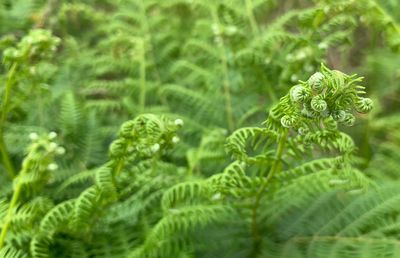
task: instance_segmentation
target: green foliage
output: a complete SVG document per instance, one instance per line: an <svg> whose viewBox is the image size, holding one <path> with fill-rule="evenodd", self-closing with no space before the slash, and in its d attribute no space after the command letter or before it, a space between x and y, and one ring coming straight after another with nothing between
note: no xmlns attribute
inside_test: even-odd
<svg viewBox="0 0 400 258"><path fill-rule="evenodd" d="M0 2L0 158L0 257L11 258L104 258L173 258L216 257L221 258L302 257L397 257L400 251L399 210L400 194L398 169L400 148L399 90L400 37L399 16L400 4L395 1L365 0L290 0L286 1L264 0L164 0L15 1Z"/></svg>

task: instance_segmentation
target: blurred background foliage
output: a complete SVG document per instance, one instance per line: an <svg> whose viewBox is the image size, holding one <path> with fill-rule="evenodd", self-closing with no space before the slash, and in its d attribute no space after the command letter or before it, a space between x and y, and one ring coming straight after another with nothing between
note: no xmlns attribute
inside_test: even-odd
<svg viewBox="0 0 400 258"><path fill-rule="evenodd" d="M141 113L160 113L184 119L187 125L183 143L172 157L178 162L189 165L196 173L209 175L228 163L219 135L226 135L238 128L257 124L272 105L298 80L305 80L323 61L335 69L362 74L366 78L365 83L377 107L372 115L365 116L348 132L356 139L361 166L373 177L382 178L383 175L396 179L397 149L399 137L396 129L400 121L397 117L398 107L399 50L398 1L382 1L377 4L372 1L283 1L263 0L253 1L150 1L28 1L24 0L10 1L3 0L0 15L1 48L6 49L33 28L46 28L63 40L52 60L32 67L42 78L39 89L31 93L28 101L16 105L7 124L6 139L14 161L20 160L26 142L20 137L22 133L43 128L60 132L70 157L59 180L63 180L77 169L88 169L97 165L105 158L105 150L120 123ZM389 168L375 169L383 164ZM6 80L5 72L2 81Z"/></svg>
<svg viewBox="0 0 400 258"><path fill-rule="evenodd" d="M65 157L59 160L60 167L49 187L55 189L67 187L68 191L60 191L55 200L59 201L78 196L91 182L83 176L106 161L108 147L123 122L143 113L161 114L172 119L183 119L186 128L180 132L181 143L162 160L173 163L196 177L207 177L223 170L231 160L224 150L225 137L240 127L259 125L268 110L299 80L305 80L318 69L321 62L334 69L362 75L369 95L374 100L375 108L371 114L358 116L356 126L344 130L352 136L358 146L356 166L372 179L383 182L399 180L400 152L400 28L400 2L396 0L220 0L90 0L82 1L64 0L0 0L0 57L4 60L0 75L0 84L6 85L11 65L3 51L14 46L33 29L45 29L61 40L51 57L31 63L29 68L19 67L16 86L1 125L1 137L10 155L9 159L17 172L29 141L29 133L55 131L60 135L59 143L67 149ZM0 174L0 186L3 197L10 194L12 182L5 172ZM79 185L68 186L68 181L82 174ZM3 85L0 93L5 94Z"/></svg>

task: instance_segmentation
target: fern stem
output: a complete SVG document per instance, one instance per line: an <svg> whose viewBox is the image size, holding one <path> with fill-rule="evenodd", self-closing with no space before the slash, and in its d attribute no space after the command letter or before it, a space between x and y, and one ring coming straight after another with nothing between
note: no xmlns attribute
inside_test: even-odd
<svg viewBox="0 0 400 258"><path fill-rule="evenodd" d="M159 70L157 66L157 60L154 48L153 38L151 29L148 16L146 12L146 9L145 0L141 0L141 14L143 23L142 30L142 34L144 38L145 36L148 41L148 42L147 46L149 55L149 60L151 57L154 66L154 70L155 76L157 81L161 83L162 81L161 75Z"/></svg>
<svg viewBox="0 0 400 258"><path fill-rule="evenodd" d="M259 28L255 17L253 12L254 8L252 0L245 0L246 10L250 25L252 32L253 35L256 36L260 35L260 28ZM274 103L278 102L278 98L275 93L272 86L267 86L266 89L269 96L272 102L273 103ZM262 83L267 84L266 82L265 75L263 74L261 74Z"/></svg>
<svg viewBox="0 0 400 258"><path fill-rule="evenodd" d="M14 82L14 79L17 68L17 63L13 63L9 71L8 76L5 87L5 91L3 97L0 120L0 150L3 164L10 178L14 178L15 174L15 169L12 163L6 146L4 140L4 126L9 107L10 101L11 90Z"/></svg>
<svg viewBox="0 0 400 258"><path fill-rule="evenodd" d="M395 245L400 246L400 242L396 239L380 238L376 238L365 236L359 236L355 237L349 236L322 236L314 235L312 236L298 236L293 238L292 241L298 243L320 242L334 242L343 241L348 243L350 242L354 243L371 244L385 244L390 243Z"/></svg>
<svg viewBox="0 0 400 258"><path fill-rule="evenodd" d="M117 161L117 163L114 168L114 178L118 176L121 172L124 167L125 163L125 160L123 159L121 159Z"/></svg>
<svg viewBox="0 0 400 258"><path fill-rule="evenodd" d="M225 48L223 53L222 58L224 77L224 82L223 84L224 88L225 106L227 118L228 126L229 131L233 131L235 126L234 125L233 112L232 108L232 104L230 90L230 85L228 75L228 69L226 57Z"/></svg>
<svg viewBox="0 0 400 258"><path fill-rule="evenodd" d="M235 127L234 123L233 114L232 103L230 89L230 85L228 71L228 64L226 52L226 48L222 36L220 39L221 41L218 45L221 50L221 55L220 57L222 65L223 77L224 75L223 84L223 92L225 100L225 109L228 126L229 131L233 131ZM217 12L214 7L211 12L212 14L214 23L219 27L220 23Z"/></svg>
<svg viewBox="0 0 400 258"><path fill-rule="evenodd" d="M146 40L142 39L141 44L141 50L140 69L140 97L139 102L140 108L140 112L143 113L145 108L146 102L146 65L145 46L145 41Z"/></svg>
<svg viewBox="0 0 400 258"><path fill-rule="evenodd" d="M253 11L254 7L253 6L252 0L245 0L246 10L248 16L251 29L254 36L258 35L259 34L259 30Z"/></svg>
<svg viewBox="0 0 400 258"><path fill-rule="evenodd" d="M112 174L112 183L115 187L117 184L116 179L120 174L122 170L123 169L125 164L125 160L124 159L121 159L108 163L111 168Z"/></svg>
<svg viewBox="0 0 400 258"><path fill-rule="evenodd" d="M279 172L282 157L286 145L288 134L288 129L284 129L280 135L277 150L274 161L271 167L267 177L260 187L259 191L257 192L255 202L252 211L252 222L251 229L253 241L253 245L252 250L249 257L256 257L259 251L262 241L262 239L258 229L257 221L258 211L260 204L261 199L264 192L269 183L277 172Z"/></svg>
<svg viewBox="0 0 400 258"><path fill-rule="evenodd" d="M63 1L57 0L48 0L46 6L43 13L38 21L36 22L35 27L38 28L45 28L49 23L51 19L52 15L53 15L59 12L58 11L62 2Z"/></svg>
<svg viewBox="0 0 400 258"><path fill-rule="evenodd" d="M4 96L3 100L2 109L0 120L0 125L3 126L5 121L8 110L9 103L10 101L11 89L13 85L13 82L15 75L17 67L17 63L13 63L9 71L7 80L5 88Z"/></svg>
<svg viewBox="0 0 400 258"><path fill-rule="evenodd" d="M8 175L11 179L15 177L15 170L8 153L8 151L5 144L2 130L1 129L0 136L0 156L1 154L3 164Z"/></svg>
<svg viewBox="0 0 400 258"><path fill-rule="evenodd" d="M4 224L0 235L0 249L3 247L8 230L10 226L13 214L18 202L22 188L22 184L21 184L17 181L11 201L10 205L7 212L6 216L4 220ZM21 178L25 174L24 171L25 171L24 169L21 173Z"/></svg>

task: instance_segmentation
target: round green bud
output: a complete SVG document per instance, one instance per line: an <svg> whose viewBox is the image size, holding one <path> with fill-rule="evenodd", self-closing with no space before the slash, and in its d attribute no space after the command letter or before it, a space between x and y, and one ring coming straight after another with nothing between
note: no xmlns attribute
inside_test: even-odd
<svg viewBox="0 0 400 258"><path fill-rule="evenodd" d="M299 127L298 129L298 133L301 135L305 135L309 133L309 129L306 127Z"/></svg>
<svg viewBox="0 0 400 258"><path fill-rule="evenodd" d="M356 106L356 110L360 113L368 113L373 107L373 101L369 98L361 98L357 101Z"/></svg>
<svg viewBox="0 0 400 258"><path fill-rule="evenodd" d="M48 134L48 138L51 139L51 140L56 138L57 137L57 133L53 131Z"/></svg>
<svg viewBox="0 0 400 258"><path fill-rule="evenodd" d="M337 128L337 123L332 117L328 117L330 118L325 119L323 123L324 123L325 128L329 130L336 130Z"/></svg>
<svg viewBox="0 0 400 258"><path fill-rule="evenodd" d="M172 137L171 141L173 141L171 142L175 144L178 143L180 141L179 137L175 136L173 137Z"/></svg>
<svg viewBox="0 0 400 258"><path fill-rule="evenodd" d="M344 121L346 116L346 112L342 110L337 110L338 111L334 111L332 114L333 119L334 119L338 122L342 122Z"/></svg>
<svg viewBox="0 0 400 258"><path fill-rule="evenodd" d="M29 135L30 140L35 141L39 139L39 135L35 132L31 132Z"/></svg>
<svg viewBox="0 0 400 258"><path fill-rule="evenodd" d="M295 85L297 86L293 86L290 90L290 98L292 102L301 102L306 100L310 95L306 88L301 85Z"/></svg>
<svg viewBox="0 0 400 258"><path fill-rule="evenodd" d="M323 74L319 72L315 72L308 80L308 83L311 88L312 89L316 91L320 91L322 89L323 85L323 79L325 78Z"/></svg>
<svg viewBox="0 0 400 258"><path fill-rule="evenodd" d="M154 153L158 152L160 149L160 144L156 143L150 147L150 150Z"/></svg>
<svg viewBox="0 0 400 258"><path fill-rule="evenodd" d="M350 113L346 113L345 117L343 121L344 124L348 126L353 126L355 122L355 117L354 115Z"/></svg>
<svg viewBox="0 0 400 258"><path fill-rule="evenodd" d="M282 126L287 127L285 128L290 128L294 126L295 122L295 119L292 117L288 115L286 115L281 118L281 122Z"/></svg>
<svg viewBox="0 0 400 258"><path fill-rule="evenodd" d="M127 138L131 137L131 135L135 125L135 122L133 121L127 121L122 124L120 128L119 135L122 137Z"/></svg>
<svg viewBox="0 0 400 258"><path fill-rule="evenodd" d="M55 163L50 163L47 168L49 171L54 171L58 169L58 165Z"/></svg>
<svg viewBox="0 0 400 258"><path fill-rule="evenodd" d="M64 147L58 147L56 150L56 154L61 155L65 154L66 151Z"/></svg>
<svg viewBox="0 0 400 258"><path fill-rule="evenodd" d="M11 47L6 49L3 51L3 56L5 60L10 61L14 61L21 57L22 54L21 51L20 51L15 48Z"/></svg>
<svg viewBox="0 0 400 258"><path fill-rule="evenodd" d="M126 148L126 144L125 140L121 139L115 139L111 144L109 149L109 153L111 158L121 157L121 156L125 155Z"/></svg>
<svg viewBox="0 0 400 258"><path fill-rule="evenodd" d="M176 119L174 122L174 124L178 126L178 127L182 127L184 124L183 120L181 119Z"/></svg>
<svg viewBox="0 0 400 258"><path fill-rule="evenodd" d="M311 105L312 109L318 112L321 112L327 109L327 105L326 101L321 98L320 96L315 96L311 101Z"/></svg>

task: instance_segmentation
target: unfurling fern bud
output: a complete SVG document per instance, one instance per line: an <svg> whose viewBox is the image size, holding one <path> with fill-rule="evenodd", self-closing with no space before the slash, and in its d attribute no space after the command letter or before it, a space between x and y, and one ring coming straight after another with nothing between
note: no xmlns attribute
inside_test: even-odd
<svg viewBox="0 0 400 258"><path fill-rule="evenodd" d="M109 153L111 158L115 158L124 156L126 152L126 141L123 139L116 139L116 140L112 142L109 149Z"/></svg>
<svg viewBox="0 0 400 258"><path fill-rule="evenodd" d="M281 122L282 126L287 127L285 128L290 128L294 126L295 124L295 118L292 117L288 115L286 115L281 118Z"/></svg>
<svg viewBox="0 0 400 258"><path fill-rule="evenodd" d="M58 165L55 163L50 163L47 167L48 170L50 171L54 171L58 169Z"/></svg>
<svg viewBox="0 0 400 258"><path fill-rule="evenodd" d="M3 57L5 62L14 62L21 58L22 54L19 50L13 47L12 47L5 49L3 52Z"/></svg>
<svg viewBox="0 0 400 258"><path fill-rule="evenodd" d="M35 141L39 139L39 135L35 132L31 132L29 135L29 137L31 141Z"/></svg>
<svg viewBox="0 0 400 258"><path fill-rule="evenodd" d="M299 126L298 131L299 134L304 136L305 135L309 133L309 129L306 127L300 127Z"/></svg>
<svg viewBox="0 0 400 258"><path fill-rule="evenodd" d="M60 155L64 155L66 151L64 147L57 147L56 152L56 154Z"/></svg>
<svg viewBox="0 0 400 258"><path fill-rule="evenodd" d="M326 129L331 130L336 130L337 128L337 123L332 117L328 117L330 118L324 120L324 125Z"/></svg>
<svg viewBox="0 0 400 258"><path fill-rule="evenodd" d="M174 122L175 125L179 127L181 127L185 124L184 123L182 119L176 119Z"/></svg>
<svg viewBox="0 0 400 258"><path fill-rule="evenodd" d="M350 112L354 110L363 113L370 111L372 108L372 101L368 98L363 98L359 95L365 94L364 87L360 85L362 78L355 75L347 75L339 71L331 70L322 64L320 71L313 74L306 82L300 80L300 84L292 87L289 93L280 100L279 103L270 110L267 122L267 128L275 130L277 126L297 129L301 126L305 125L311 129L313 124L322 130L335 131L338 122L350 126L354 124L356 118ZM300 129L299 134L303 133ZM320 128L322 124L324 128Z"/></svg>
<svg viewBox="0 0 400 258"><path fill-rule="evenodd" d="M29 35L25 35L17 45L16 47L10 47L4 50L3 53L4 62L7 63L17 62L30 64L34 64L44 58L51 58L60 42L60 39L52 35L50 31L41 29L30 30Z"/></svg>
<svg viewBox="0 0 400 258"><path fill-rule="evenodd" d="M346 113L345 118L343 121L344 124L348 126L353 126L355 122L355 117L354 115L350 113Z"/></svg>
<svg viewBox="0 0 400 258"><path fill-rule="evenodd" d="M180 141L179 137L175 136L171 139L171 142L175 144L179 142Z"/></svg>
<svg viewBox="0 0 400 258"><path fill-rule="evenodd" d="M150 147L150 150L154 153L158 152L160 149L160 145L157 143L156 143Z"/></svg>
<svg viewBox="0 0 400 258"><path fill-rule="evenodd" d="M338 111L334 111L332 114L333 119L334 119L338 122L342 122L344 121L346 116L346 112L342 110L337 110Z"/></svg>
<svg viewBox="0 0 400 258"><path fill-rule="evenodd" d="M119 132L119 136L125 138L130 138L132 136L132 132L133 130L135 125L134 121L130 120L131 121L124 122L121 126Z"/></svg>
<svg viewBox="0 0 400 258"><path fill-rule="evenodd" d="M356 110L361 113L366 113L370 111L373 107L373 101L369 98L361 98L357 101L356 106Z"/></svg>
<svg viewBox="0 0 400 258"><path fill-rule="evenodd" d="M158 116L151 114L143 114L134 119L123 123L119 131L118 138L112 142L109 151L110 159L120 159L137 157L146 158L151 157L156 153L162 153L172 147L180 141L176 133L179 127L183 126L183 122L181 119L171 120L167 118Z"/></svg>
<svg viewBox="0 0 400 258"><path fill-rule="evenodd" d="M301 85L295 85L297 86L293 86L290 90L290 98L292 102L301 102L306 100L310 95L306 88Z"/></svg>
<svg viewBox="0 0 400 258"><path fill-rule="evenodd" d="M309 81L307 81L311 88L312 89L316 91L320 91L322 89L323 85L323 79L325 78L323 74L319 72L315 72L308 80Z"/></svg>
<svg viewBox="0 0 400 258"><path fill-rule="evenodd" d="M53 131L48 134L48 138L51 140L55 139L57 137L57 133Z"/></svg>
<svg viewBox="0 0 400 258"><path fill-rule="evenodd" d="M33 132L29 135L32 140L31 144L28 146L27 150L28 152L22 163L21 172L17 175L20 179L18 183L24 186L22 187L28 191L38 189L43 186L51 180L52 176L52 172L58 169L58 166L55 162L56 156L61 155L60 150L61 149L65 152L64 148L59 146L56 142L52 141L55 133L51 133L48 135L39 135Z"/></svg>
<svg viewBox="0 0 400 258"><path fill-rule="evenodd" d="M327 104L325 100L320 96L315 96L311 101L311 105L312 109L318 112L321 112L327 109Z"/></svg>

